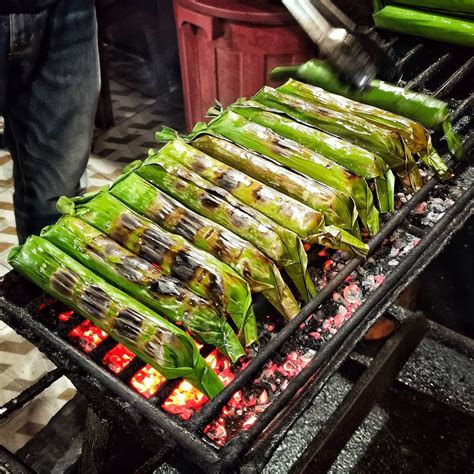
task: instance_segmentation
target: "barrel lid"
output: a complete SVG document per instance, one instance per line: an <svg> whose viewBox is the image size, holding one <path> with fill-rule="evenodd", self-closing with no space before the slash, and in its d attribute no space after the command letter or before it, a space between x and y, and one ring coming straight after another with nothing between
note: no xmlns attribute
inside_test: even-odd
<svg viewBox="0 0 474 474"><path fill-rule="evenodd" d="M267 24L291 24L295 23L294 19L285 7L277 0L177 0L177 5L214 17L248 23Z"/></svg>

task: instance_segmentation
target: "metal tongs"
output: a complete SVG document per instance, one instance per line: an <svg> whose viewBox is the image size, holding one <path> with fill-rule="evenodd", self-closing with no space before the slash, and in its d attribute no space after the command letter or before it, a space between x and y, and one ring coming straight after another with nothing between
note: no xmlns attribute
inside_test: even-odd
<svg viewBox="0 0 474 474"><path fill-rule="evenodd" d="M333 4L331 0L318 0L317 9L311 0L282 0L283 3L317 46L322 54L344 81L355 89L362 90L369 88L370 82L377 75L384 75L388 80L387 71L391 77L396 71L396 64L395 55L384 43L372 29L360 27L349 18ZM384 64L389 59L393 59L390 65Z"/></svg>

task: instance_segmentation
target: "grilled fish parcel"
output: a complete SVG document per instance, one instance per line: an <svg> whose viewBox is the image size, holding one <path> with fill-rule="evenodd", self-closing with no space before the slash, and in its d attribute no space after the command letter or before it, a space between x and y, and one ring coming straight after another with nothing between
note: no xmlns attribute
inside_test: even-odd
<svg viewBox="0 0 474 474"><path fill-rule="evenodd" d="M28 278L48 293L64 303L98 326L135 353L167 378L172 379L183 377L212 399L224 388L216 374L201 356L193 340L183 331L145 306L108 283L48 241L38 236L30 236L22 246L14 248L9 255L9 263L20 273Z"/></svg>
<svg viewBox="0 0 474 474"><path fill-rule="evenodd" d="M247 283L232 269L209 254L194 247L181 237L162 230L155 224L130 209L104 189L97 193L71 199L63 197L58 200L58 210L64 214L78 217L109 236L133 253L158 266L164 274L172 276L183 282L190 290L208 301L212 301L223 314L230 316L236 327L238 335L244 338L245 344L257 339L256 319L252 307L251 293Z"/></svg>

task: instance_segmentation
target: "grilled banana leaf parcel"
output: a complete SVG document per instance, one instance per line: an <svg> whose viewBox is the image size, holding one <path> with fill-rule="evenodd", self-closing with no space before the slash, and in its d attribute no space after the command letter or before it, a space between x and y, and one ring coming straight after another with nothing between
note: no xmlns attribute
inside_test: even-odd
<svg viewBox="0 0 474 474"><path fill-rule="evenodd" d="M373 14L373 19L376 27L387 30L426 38L438 41L448 42L467 47L474 48L474 21L470 18L462 18L445 14L424 11L417 9L404 7L393 5L386 5L380 10Z"/></svg>
<svg viewBox="0 0 474 474"><path fill-rule="evenodd" d="M372 235L377 233L379 229L379 214L374 204L372 194L365 180L355 175L340 165L292 140L282 137L266 127L254 123L231 111L226 111L210 123L206 133L216 133L240 145L255 151L281 164L306 175L337 190L347 193L354 199L362 222Z"/></svg>
<svg viewBox="0 0 474 474"><path fill-rule="evenodd" d="M394 211L394 177L392 172L381 158L377 155L347 141L321 131L291 119L272 109L266 107L254 101L240 101L228 107L240 115L260 125L269 128L283 137L289 138L299 143L341 165L353 173L368 180L374 180L379 208L382 213Z"/></svg>
<svg viewBox="0 0 474 474"><path fill-rule="evenodd" d="M58 202L58 210L64 214L78 217L109 236L137 255L158 266L165 275L171 275L184 283L191 291L204 298L215 303L220 311L230 316L237 327L239 336L245 336L245 340L255 340L257 332L255 316L251 304L251 294L247 283L229 267L211 255L192 246L183 238L164 231L147 219L137 214L104 190L98 193L72 199L61 197Z"/></svg>
<svg viewBox="0 0 474 474"><path fill-rule="evenodd" d="M135 353L169 379L183 377L209 397L214 397L223 389L223 384L201 356L193 340L184 332L145 306L106 282L45 239L32 235L25 244L12 250L9 256L9 263L19 272L31 280L45 291L66 304L86 318L91 320L98 326Z"/></svg>
<svg viewBox="0 0 474 474"><path fill-rule="evenodd" d="M293 302L291 291L283 280L279 271L275 264L254 246L221 226L188 209L177 201L167 195L135 173L130 173L117 180L110 190L111 194L119 199L137 212L147 217L164 229L182 236L199 248L210 253L231 267L245 279L254 293L262 293L281 313L285 314L284 307L288 298Z"/></svg>
<svg viewBox="0 0 474 474"><path fill-rule="evenodd" d="M296 173L276 163L218 136L210 135L204 133L196 138L191 142L192 146L228 165L243 172L252 177L304 203L308 206L323 213L327 224L335 226L345 230L358 237L360 232L357 222L358 214L354 203L350 196L304 176Z"/></svg>
<svg viewBox="0 0 474 474"><path fill-rule="evenodd" d="M305 97L301 97L286 90L274 89L265 86L254 96L254 100L267 106L284 112L295 120L299 120L321 130L347 140L380 156L387 164L401 179L404 185L413 190L418 190L422 184L420 172L412 155L397 135L356 116L327 108L316 104Z"/></svg>
<svg viewBox="0 0 474 474"><path fill-rule="evenodd" d="M298 66L283 66L275 68L271 74L274 80L286 80L291 77L310 84L320 87L329 92L343 96L353 100L389 111L420 123L426 127L436 129L442 126L450 151L460 159L461 143L459 138L453 130L449 117L449 111L447 103L433 97L378 80L372 80L368 91L356 91L340 81L337 75L325 61L314 59ZM439 158L434 155L435 161L431 164L432 158L426 163L443 178L446 165L439 162ZM428 159L435 152L428 154Z"/></svg>
<svg viewBox="0 0 474 474"><path fill-rule="evenodd" d="M226 320L213 305L191 292L179 280L165 275L155 266L125 249L101 232L80 219L69 216L64 216L55 224L44 229L40 235L71 256L89 269L176 324L180 325L201 342L215 346L234 362L245 354L239 340Z"/></svg>
<svg viewBox="0 0 474 474"><path fill-rule="evenodd" d="M213 185L169 157L161 157L159 161L150 156L141 168L137 170L137 174L144 178L197 213L217 223L256 246L261 252L279 266L284 268L297 287L304 299L309 300L315 293L314 285L307 271L307 257L302 243L296 234L280 226L259 213L235 200L231 195L224 190ZM281 305L282 313L287 319L291 319L299 312L299 307L291 292L285 291L287 296Z"/></svg>
<svg viewBox="0 0 474 474"><path fill-rule="evenodd" d="M455 14L458 15L465 13L467 14L474 15L474 2L471 0L396 0L392 3L403 4L409 6L413 6L420 7L426 9L442 11L450 11Z"/></svg>
<svg viewBox="0 0 474 474"><path fill-rule="evenodd" d="M410 119L376 107L358 102L337 94L333 94L313 85L305 84L291 79L282 86L280 90L296 95L315 104L338 112L345 113L362 118L396 136L398 135L404 146L414 156L419 156L429 167L442 176L448 172L448 168L441 158L432 147L430 134L421 124Z"/></svg>
<svg viewBox="0 0 474 474"><path fill-rule="evenodd" d="M171 142L158 153L154 159L161 162L167 158L163 156L170 155L187 168L194 171L209 182L224 189L248 206L258 211L275 222L297 234L305 243L310 244L318 243L322 245L364 253L365 246L362 242L340 229L333 229L323 225L323 215L311 208L270 187L192 147L179 140Z"/></svg>

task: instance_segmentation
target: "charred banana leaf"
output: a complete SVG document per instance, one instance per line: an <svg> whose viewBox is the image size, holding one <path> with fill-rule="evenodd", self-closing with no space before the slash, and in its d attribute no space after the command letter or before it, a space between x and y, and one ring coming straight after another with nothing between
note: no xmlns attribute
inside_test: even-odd
<svg viewBox="0 0 474 474"><path fill-rule="evenodd" d="M155 160L163 160L163 154L169 154L183 165L192 170L211 183L224 189L248 206L258 211L275 222L297 234L306 244L323 243L330 248L337 248L364 253L366 246L348 233L339 229L331 229L323 225L322 214L305 205L233 168L185 144L181 141L177 140L170 143L156 155Z"/></svg>
<svg viewBox="0 0 474 474"><path fill-rule="evenodd" d="M280 136L268 128L258 125L231 111L227 111L210 123L206 133L216 133L242 146L246 147L333 188L348 194L353 198L362 221L372 235L377 233L379 229L379 214L374 204L372 193L364 179L355 175L340 165L294 141ZM202 133L201 129L198 133Z"/></svg>
<svg viewBox="0 0 474 474"><path fill-rule="evenodd" d="M262 293L281 313L286 314L283 307L289 296L293 302L290 290L284 282L278 269L272 261L251 244L223 227L188 209L177 201L166 194L135 173L131 173L118 179L110 189L110 193L126 204L132 209L150 219L164 229L182 236L199 248L212 254L217 258L230 266L246 280L254 293Z"/></svg>
<svg viewBox="0 0 474 474"><path fill-rule="evenodd" d="M405 148L414 156L419 156L431 169L444 178L451 177L447 166L433 148L430 135L424 126L410 119L370 105L358 102L337 94L333 94L313 85L306 84L290 79L280 90L295 94L315 104L338 112L350 114L351 117L357 116L382 129L399 136Z"/></svg>
<svg viewBox="0 0 474 474"><path fill-rule="evenodd" d="M234 362L245 354L239 340L226 320L213 305L188 290L179 280L165 275L155 266L125 249L101 232L80 219L69 216L64 216L55 224L42 230L41 236L55 245L95 273L173 322L181 326L201 342L215 346Z"/></svg>
<svg viewBox="0 0 474 474"><path fill-rule="evenodd" d="M228 165L304 203L308 206L323 213L328 224L344 229L357 237L360 233L357 222L358 214L354 202L350 196L304 176L296 173L262 156L220 137L203 133L191 142L192 146Z"/></svg>
<svg viewBox="0 0 474 474"><path fill-rule="evenodd" d="M229 267L211 255L192 246L181 237L164 231L147 219L134 212L104 190L95 194L72 199L61 197L58 202L58 210L64 214L78 217L109 236L137 255L158 266L165 275L170 275L181 281L194 293L216 304L220 311L230 316L234 322L240 336L249 334L253 339L256 333L256 322L251 303L251 294L247 283Z"/></svg>
<svg viewBox="0 0 474 474"><path fill-rule="evenodd" d="M409 188L415 190L419 189L422 184L421 175L414 159L410 152L404 145L399 136L368 122L362 118L330 109L313 103L305 97L301 97L286 90L274 89L264 86L253 99L267 106L284 112L295 120L299 120L321 130L347 140L380 156L395 173L401 178L404 185Z"/></svg>
<svg viewBox="0 0 474 474"><path fill-rule="evenodd" d="M272 109L266 107L256 101L241 101L229 106L231 110L256 123L272 130L282 136L293 140L339 164L358 176L375 181L379 210L384 213L394 211L394 178L392 172L379 156L347 141L326 133L297 121L291 119Z"/></svg>
<svg viewBox="0 0 474 474"><path fill-rule="evenodd" d="M106 282L48 241L40 237L32 236L20 247L13 249L9 256L9 263L19 272L31 280L45 291L66 304L86 318L91 320L115 339L123 344L169 379L183 377L209 397L214 397L223 389L223 384L202 357L192 339L181 330L145 306Z"/></svg>
<svg viewBox="0 0 474 474"><path fill-rule="evenodd" d="M286 80L292 77L304 82L320 87L330 92L370 105L380 108L411 119L429 128L436 129L442 126L450 151L458 157L462 157L460 139L453 130L449 117L449 111L447 103L433 97L378 80L372 80L368 91L356 91L341 82L329 65L324 61L314 59L298 66L283 66L275 68L272 72L272 79L277 80ZM442 176L444 167L437 162L431 165L435 170L440 166L438 175Z"/></svg>
<svg viewBox="0 0 474 474"><path fill-rule="evenodd" d="M166 145L166 155L161 155L159 160L154 155L147 159L137 173L165 192L196 212L221 225L255 246L278 266L283 267L293 281L304 298L309 299L314 292L314 286L307 270L307 256L300 238L293 232L278 224L252 208L243 204L222 188L213 185L174 159L170 152L177 145L185 151L189 148L180 139L175 145ZM293 318L300 309L293 297L288 297L285 307L285 314L288 319ZM196 154L199 151L192 148Z"/></svg>

